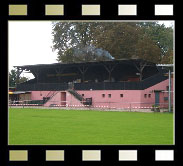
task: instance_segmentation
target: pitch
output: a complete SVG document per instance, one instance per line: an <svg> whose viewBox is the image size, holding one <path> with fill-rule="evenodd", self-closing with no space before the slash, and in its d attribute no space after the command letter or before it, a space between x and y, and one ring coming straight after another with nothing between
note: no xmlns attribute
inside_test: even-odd
<svg viewBox="0 0 183 166"><path fill-rule="evenodd" d="M70 110L48 109L24 108L9 108L9 145L173 145L173 113L149 113L127 112L114 112L83 110Z"/></svg>

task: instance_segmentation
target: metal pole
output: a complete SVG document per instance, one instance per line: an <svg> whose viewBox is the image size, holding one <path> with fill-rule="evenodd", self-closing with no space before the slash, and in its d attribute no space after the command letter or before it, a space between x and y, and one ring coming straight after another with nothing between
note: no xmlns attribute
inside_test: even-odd
<svg viewBox="0 0 183 166"><path fill-rule="evenodd" d="M171 112L171 70L169 68L169 112Z"/></svg>
<svg viewBox="0 0 183 166"><path fill-rule="evenodd" d="M131 111L131 102L130 104L130 113Z"/></svg>

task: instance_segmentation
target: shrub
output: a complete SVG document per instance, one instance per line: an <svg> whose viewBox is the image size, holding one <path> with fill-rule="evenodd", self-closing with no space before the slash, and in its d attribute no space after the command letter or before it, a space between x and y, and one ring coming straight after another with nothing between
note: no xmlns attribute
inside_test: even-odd
<svg viewBox="0 0 183 166"><path fill-rule="evenodd" d="M160 106L156 105L152 105L152 107L151 111L158 112L160 112Z"/></svg>

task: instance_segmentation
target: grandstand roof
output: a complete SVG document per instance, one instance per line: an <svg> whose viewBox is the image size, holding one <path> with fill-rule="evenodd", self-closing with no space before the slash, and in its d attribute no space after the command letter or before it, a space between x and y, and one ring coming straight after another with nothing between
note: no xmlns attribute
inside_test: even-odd
<svg viewBox="0 0 183 166"><path fill-rule="evenodd" d="M19 70L19 74L24 71L26 72L30 72L34 75L35 79L29 81L29 83L66 83L76 81L89 82L93 82L98 81L98 82L113 81L128 81L132 80L132 79L137 81L139 78L140 67L145 63L145 67L143 71L143 79L147 78L157 73L158 73L159 67L157 67L155 63L149 62L142 59L119 59L121 60L99 61L87 62L65 63L42 64L33 65L15 66Z"/></svg>
<svg viewBox="0 0 183 166"><path fill-rule="evenodd" d="M149 62L145 60L141 59L119 59L121 60L116 60L102 61L98 61L82 62L69 63L65 63L59 62L61 63L44 64L27 65L19 66L14 66L14 67L24 70L28 69L29 70L39 68L47 68L68 67L86 66L91 66L100 65L117 64L115 63L124 64L133 65L134 67L134 63L138 65L139 64L143 62L147 62L147 65L154 66L155 64L156 63Z"/></svg>

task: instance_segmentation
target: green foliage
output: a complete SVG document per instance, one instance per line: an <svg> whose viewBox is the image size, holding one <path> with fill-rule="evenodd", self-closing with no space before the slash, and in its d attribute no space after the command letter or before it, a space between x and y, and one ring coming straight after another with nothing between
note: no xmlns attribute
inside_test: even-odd
<svg viewBox="0 0 183 166"><path fill-rule="evenodd" d="M152 107L151 111L158 112L160 112L160 106L156 105L152 105Z"/></svg>
<svg viewBox="0 0 183 166"><path fill-rule="evenodd" d="M30 79L28 78L23 76L23 77L17 75L19 75L17 69L12 69L9 73L9 87L17 87L15 86L19 83L22 83L27 81Z"/></svg>
<svg viewBox="0 0 183 166"><path fill-rule="evenodd" d="M89 53L76 57L75 49L81 49L87 46L93 46L97 48L101 48L109 52L115 59L130 58L134 57L139 58L157 63L163 63L161 62L170 63L173 61L173 27L166 27L155 22L53 22L53 29L52 33L54 38L53 41L53 49L58 51L58 61L63 62L89 61L94 59ZM95 60L101 60L96 58L95 58Z"/></svg>
<svg viewBox="0 0 183 166"><path fill-rule="evenodd" d="M99 29L96 33L96 41L94 41L97 48L98 47L107 50L115 59L130 58L134 55L135 55L135 49L134 49L139 37L140 33L141 33L134 23L124 23L120 22L116 23L115 22L113 23L101 23L102 27L97 29Z"/></svg>
<svg viewBox="0 0 183 166"><path fill-rule="evenodd" d="M165 25L163 24L159 24L155 22L142 22L144 23L140 23L136 24L140 27L141 27L145 34L147 34L155 44L159 47L161 51L161 55L159 61L159 63L173 63L173 28L171 27L165 27Z"/></svg>
<svg viewBox="0 0 183 166"><path fill-rule="evenodd" d="M53 42L53 49L58 51L58 55L59 55L57 60L60 61L66 62L67 61L69 62L77 61L77 57L75 60L73 55L74 55L74 51L73 48L79 48L87 46L92 44L93 40L93 29L95 29L95 23L81 22L82 23L76 22L57 22L53 23L53 29L52 33L54 37Z"/></svg>
<svg viewBox="0 0 183 166"><path fill-rule="evenodd" d="M16 71L12 69L9 73L9 87L15 87L16 83L17 76Z"/></svg>
<svg viewBox="0 0 183 166"><path fill-rule="evenodd" d="M143 145L141 144L150 145L155 144L159 145L164 144L169 145L173 144L173 114L168 114L160 113L156 114L152 113L123 112L115 112L79 110L34 109L28 108L9 108L9 145L61 145L59 144L67 145L102 145L117 144L128 145L132 144Z"/></svg>

